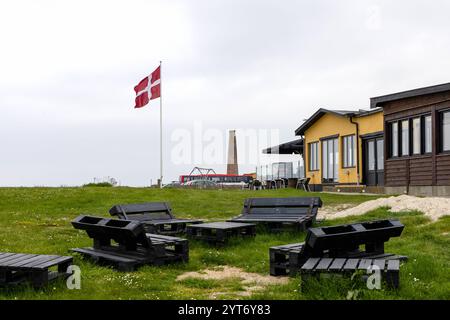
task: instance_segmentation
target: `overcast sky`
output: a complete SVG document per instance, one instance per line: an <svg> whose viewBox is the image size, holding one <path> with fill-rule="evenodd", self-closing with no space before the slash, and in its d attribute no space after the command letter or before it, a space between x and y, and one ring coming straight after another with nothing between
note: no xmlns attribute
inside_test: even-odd
<svg viewBox="0 0 450 320"><path fill-rule="evenodd" d="M174 180L194 166L214 166L217 172L224 172L225 164L193 163L178 164L172 160L171 152L178 141L173 140L177 132L194 132L195 127L220 130L225 144L227 129L238 129L238 144L258 151L259 145L240 143L239 130L277 130L281 142L294 139L294 130L319 107L342 109L369 108L369 97L450 81L450 18L450 2L446 0L326 1L264 1L260 0L234 1L18 1L1 1L0 8L0 186L79 185L98 177L112 176L124 185L143 186L155 182L159 174L159 100L154 100L144 109L134 109L134 86L163 60L162 79L163 84L165 181ZM256 164L248 162L241 165L241 172L253 171Z"/></svg>

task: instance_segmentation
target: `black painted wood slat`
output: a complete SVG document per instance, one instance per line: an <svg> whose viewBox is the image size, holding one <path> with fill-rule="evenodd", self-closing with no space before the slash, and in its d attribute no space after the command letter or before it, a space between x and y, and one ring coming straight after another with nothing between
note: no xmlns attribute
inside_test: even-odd
<svg viewBox="0 0 450 320"><path fill-rule="evenodd" d="M0 260L0 265L1 265L8 262L9 261L13 261L19 258L28 256L28 254L13 254L11 255L10 255Z"/></svg>
<svg viewBox="0 0 450 320"><path fill-rule="evenodd" d="M331 265L330 264L329 271L331 271L336 272L341 271L347 260L348 259L342 258L337 258L335 259L334 259Z"/></svg>
<svg viewBox="0 0 450 320"><path fill-rule="evenodd" d="M1 265L6 267L7 266L13 266L17 267L25 264L32 260L42 258L42 256L38 255L33 255L29 254L31 255L26 255L21 257L21 258L2 263Z"/></svg>
<svg viewBox="0 0 450 320"><path fill-rule="evenodd" d="M359 259L348 259L345 264L343 268L344 271L352 271L356 270L359 262Z"/></svg>
<svg viewBox="0 0 450 320"><path fill-rule="evenodd" d="M72 257L67 257L61 256L63 257L57 257L44 262L42 262L39 264L36 263L33 267L39 269L46 269L52 266L58 265L58 264L70 261L72 260Z"/></svg>
<svg viewBox="0 0 450 320"><path fill-rule="evenodd" d="M322 258L315 268L315 270L322 271L326 271L332 262L334 260L331 258Z"/></svg>
<svg viewBox="0 0 450 320"><path fill-rule="evenodd" d="M361 259L358 266L358 270L368 270L368 268L370 268L372 264L372 260L370 259Z"/></svg>
<svg viewBox="0 0 450 320"><path fill-rule="evenodd" d="M301 268L301 270L306 271L312 271L320 260L320 258L309 258Z"/></svg>

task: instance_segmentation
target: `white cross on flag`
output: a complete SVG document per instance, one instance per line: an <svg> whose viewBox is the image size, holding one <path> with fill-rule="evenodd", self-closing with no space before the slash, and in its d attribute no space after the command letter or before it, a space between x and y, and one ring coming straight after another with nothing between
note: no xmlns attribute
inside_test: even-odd
<svg viewBox="0 0 450 320"><path fill-rule="evenodd" d="M139 108L143 107L148 104L149 101L160 97L161 89L160 91L161 86L160 73L160 66L148 76L140 81L138 85L134 87L136 93L135 104L135 108Z"/></svg>

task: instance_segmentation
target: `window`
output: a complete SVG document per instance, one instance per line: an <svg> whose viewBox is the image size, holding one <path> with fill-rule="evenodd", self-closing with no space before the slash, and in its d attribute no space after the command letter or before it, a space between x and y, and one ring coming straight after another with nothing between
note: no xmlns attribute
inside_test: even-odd
<svg viewBox="0 0 450 320"><path fill-rule="evenodd" d="M318 171L319 169L318 152L318 148L319 142L309 143L309 170L312 171Z"/></svg>
<svg viewBox="0 0 450 320"><path fill-rule="evenodd" d="M356 147L356 143L355 135L350 135L352 136L347 136L343 137L343 149L342 147L343 153L343 168L355 167L356 163L356 158L355 153Z"/></svg>
<svg viewBox="0 0 450 320"><path fill-rule="evenodd" d="M425 153L431 153L432 151L432 117L430 116L425 116L424 119L424 137L425 149Z"/></svg>
<svg viewBox="0 0 450 320"><path fill-rule="evenodd" d="M377 139L377 169L380 170L384 170L384 139Z"/></svg>
<svg viewBox="0 0 450 320"><path fill-rule="evenodd" d="M408 156L409 154L409 120L405 120L401 122L401 152L402 156Z"/></svg>
<svg viewBox="0 0 450 320"><path fill-rule="evenodd" d="M370 171L374 171L375 169L375 144L374 140L372 140L368 142L368 168Z"/></svg>
<svg viewBox="0 0 450 320"><path fill-rule="evenodd" d="M398 157L399 153L398 152L398 123L396 122L392 123L391 124L391 156L394 157Z"/></svg>
<svg viewBox="0 0 450 320"><path fill-rule="evenodd" d="M443 112L441 115L441 131L442 151L450 151L450 111L446 111L448 112Z"/></svg>
<svg viewBox="0 0 450 320"><path fill-rule="evenodd" d="M334 139L328 139L322 141L322 178L323 182L338 182L338 164L339 160L338 143L338 138Z"/></svg>
<svg viewBox="0 0 450 320"><path fill-rule="evenodd" d="M421 118L414 118L412 121L412 130L413 148L413 154L421 154Z"/></svg>

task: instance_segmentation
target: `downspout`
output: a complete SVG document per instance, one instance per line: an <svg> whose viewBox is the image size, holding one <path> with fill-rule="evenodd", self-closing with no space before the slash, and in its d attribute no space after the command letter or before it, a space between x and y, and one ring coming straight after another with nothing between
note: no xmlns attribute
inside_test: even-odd
<svg viewBox="0 0 450 320"><path fill-rule="evenodd" d="M357 186L361 185L360 184L360 164L359 159L360 161L359 154L359 123L353 121L353 116L355 115L350 115L350 122L356 126L356 156L357 162L356 160L357 179Z"/></svg>
<svg viewBox="0 0 450 320"><path fill-rule="evenodd" d="M303 151L302 155L303 165L303 175L305 179L306 177L306 166L305 151L306 146L305 145L305 137L304 135L300 137L303 139Z"/></svg>

